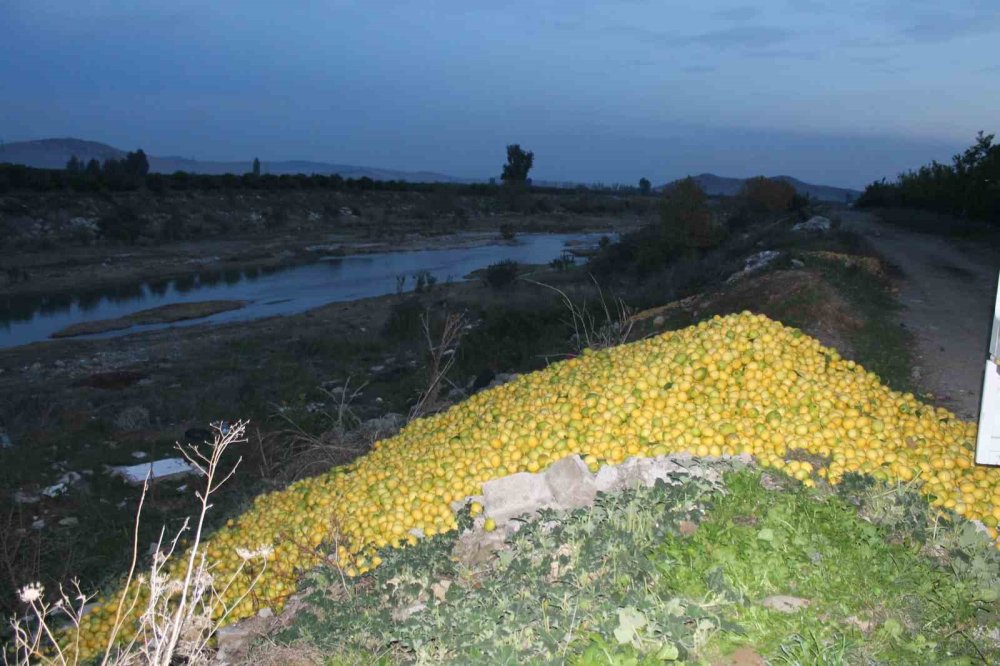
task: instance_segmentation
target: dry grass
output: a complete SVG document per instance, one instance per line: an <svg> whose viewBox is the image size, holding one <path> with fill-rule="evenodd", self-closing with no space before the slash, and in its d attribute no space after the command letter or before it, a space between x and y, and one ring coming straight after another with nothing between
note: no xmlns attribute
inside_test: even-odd
<svg viewBox="0 0 1000 666"><path fill-rule="evenodd" d="M119 596L105 646L93 661L104 666L169 665L182 662L195 666L209 663L213 652L208 645L211 637L225 622L234 608L246 599L265 570L268 547L239 552L243 563L228 580L217 580L201 546L206 516L211 504L211 498L233 475L240 461L225 470L222 463L223 454L231 445L245 443L246 421L218 425L213 442L206 446L178 446L179 450L202 475L204 487L195 493L200 503L200 510L192 525L188 519L172 538L167 538L162 530L148 572L138 572L139 554L138 537L143 505L148 493L150 480L147 476L136 514L131 564ZM29 583L18 590L20 599L27 609L25 616L11 620L12 641L4 655L5 664L73 666L85 660L82 647L84 619L94 595L84 593L76 583L47 597L41 584ZM244 574L251 577L247 591L236 599L224 602L225 592ZM190 536L190 544L182 557L181 541ZM140 589L148 590L148 601L140 602ZM249 564L260 560L259 568Z"/></svg>

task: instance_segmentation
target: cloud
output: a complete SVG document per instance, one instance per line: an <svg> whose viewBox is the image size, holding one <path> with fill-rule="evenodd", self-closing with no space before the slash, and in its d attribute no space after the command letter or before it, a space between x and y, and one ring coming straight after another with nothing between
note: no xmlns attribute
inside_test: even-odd
<svg viewBox="0 0 1000 666"><path fill-rule="evenodd" d="M998 33L1000 29L1000 11L989 11L968 15L942 14L927 15L905 27L902 32L905 36L920 42L944 42L969 36Z"/></svg>
<svg viewBox="0 0 1000 666"><path fill-rule="evenodd" d="M774 46L786 42L793 37L794 31L778 27L747 25L706 32L688 38L684 41L720 48L762 48Z"/></svg>
<svg viewBox="0 0 1000 666"><path fill-rule="evenodd" d="M715 16L725 20L736 21L744 21L752 19L756 17L760 14L760 10L756 7L752 6L739 6L721 10L715 12Z"/></svg>

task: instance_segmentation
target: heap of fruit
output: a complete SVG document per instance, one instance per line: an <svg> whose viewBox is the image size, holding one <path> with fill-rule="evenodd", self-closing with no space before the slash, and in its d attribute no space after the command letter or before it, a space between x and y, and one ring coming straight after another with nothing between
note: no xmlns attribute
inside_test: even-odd
<svg viewBox="0 0 1000 666"><path fill-rule="evenodd" d="M876 376L805 335L762 316L742 313L619 347L584 354L473 397L447 411L413 422L351 465L257 498L254 507L211 537L204 547L217 579L225 580L247 562L247 550L266 547L266 568L256 587L226 620L250 616L261 606L278 607L293 590L297 574L320 563L325 552L352 576L379 565L378 550L414 542L416 528L426 536L456 529L451 502L481 492L484 481L521 471L535 472L566 456L579 453L592 469L632 457L687 452L701 456L750 453L763 465L781 468L810 485L819 477L836 484L847 472L858 471L888 480L915 481L936 505L985 522L994 538L1000 513L1000 470L973 466L974 425L884 386ZM85 617L84 650L92 654L102 647L116 603L111 600ZM233 600L244 594L257 564L244 571L226 594Z"/></svg>

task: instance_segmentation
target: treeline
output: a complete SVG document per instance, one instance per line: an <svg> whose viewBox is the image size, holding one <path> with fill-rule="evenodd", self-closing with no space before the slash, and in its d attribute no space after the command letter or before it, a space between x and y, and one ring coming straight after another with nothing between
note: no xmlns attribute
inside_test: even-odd
<svg viewBox="0 0 1000 666"><path fill-rule="evenodd" d="M446 190L468 195L496 195L505 189L505 185L493 183L426 183L391 180L375 180L369 177L345 178L339 175L299 174L274 175L253 173L210 175L180 171L170 174L150 173L143 154L141 167L137 167L136 158L101 162L91 160L85 164L78 159L71 169L44 169L12 164L0 164L0 193L18 191L50 192L63 191L96 192L131 191L144 189L155 193L173 191L296 190L431 192ZM619 185L605 186L548 187L530 184L530 192L543 194L604 193L620 195L640 195L639 188Z"/></svg>
<svg viewBox="0 0 1000 666"><path fill-rule="evenodd" d="M943 164L935 161L916 170L901 174L894 183L883 179L870 184L856 202L858 206L879 207L900 207L917 208L1000 224L1000 145L993 145L994 134L985 135L980 131L974 144L962 153L954 156L951 164Z"/></svg>

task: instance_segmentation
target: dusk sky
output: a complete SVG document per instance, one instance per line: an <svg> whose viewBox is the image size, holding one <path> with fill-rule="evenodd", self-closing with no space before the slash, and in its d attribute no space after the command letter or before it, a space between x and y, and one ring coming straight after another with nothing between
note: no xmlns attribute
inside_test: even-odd
<svg viewBox="0 0 1000 666"><path fill-rule="evenodd" d="M177 155L207 160L304 159L483 178L499 174L507 142L535 151L534 179L634 183L644 175L656 183L706 171L728 176L790 174L811 182L856 187L934 159L945 160L971 143L977 130L1000 131L1000 0L761 0L752 4L642 0L551 2L543 0L390 2L175 0L169 1L6 0L0 4L0 139L7 141L74 136L158 155Z"/></svg>

